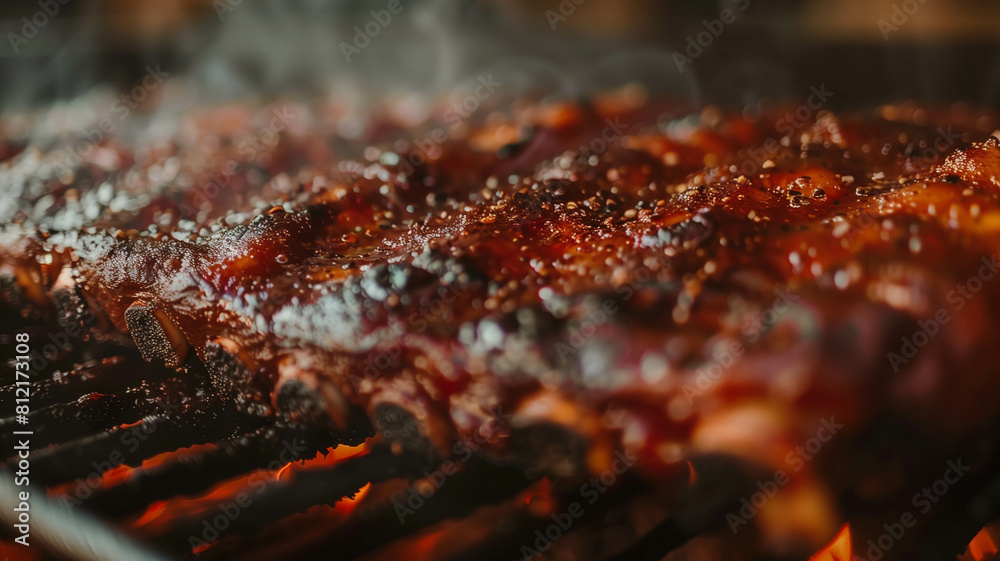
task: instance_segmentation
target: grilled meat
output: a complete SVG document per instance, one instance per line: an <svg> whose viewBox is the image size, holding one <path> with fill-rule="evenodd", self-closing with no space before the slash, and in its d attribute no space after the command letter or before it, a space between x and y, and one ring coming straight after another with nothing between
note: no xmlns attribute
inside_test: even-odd
<svg viewBox="0 0 1000 561"><path fill-rule="evenodd" d="M1000 143L995 116L890 105L869 116L823 114L793 127L779 112L753 121L709 110L661 129L655 125L662 109L556 105L445 134L434 126L403 141L390 123L373 124L367 150L355 154L299 113L282 132L244 139L214 132L222 119L205 115L190 122L190 139L129 150L110 142L91 148L75 167L61 164L58 151L27 150L3 164L3 190L21 201L7 204L2 260L5 302L30 317L55 317L102 340L128 333L146 360L208 376L211 390L251 415L282 416L306 423L329 419L345 429L361 410L390 442L440 460L460 456L474 441L478 453L553 477L605 471L627 450L644 478L670 495L678 472L714 455L734 456L768 473L788 472L783 507L811 504L810 517L763 517L766 539L822 546L842 522L876 506L891 511L952 454L975 447L977 471L992 461L997 417L995 399L1000 291L994 283L1000 239ZM885 429L921 444L918 451L886 441Z"/></svg>

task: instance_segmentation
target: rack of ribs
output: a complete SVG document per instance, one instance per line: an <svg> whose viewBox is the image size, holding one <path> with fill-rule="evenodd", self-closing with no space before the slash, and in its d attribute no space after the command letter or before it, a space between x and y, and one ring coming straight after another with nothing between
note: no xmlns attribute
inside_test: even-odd
<svg viewBox="0 0 1000 561"><path fill-rule="evenodd" d="M206 392L246 415L347 428L368 421L396 453L412 452L438 462L474 453L548 478L594 475L634 458L636 473L673 502L685 485L712 477L718 489L737 472L713 468L718 457L735 458L770 482L781 471L780 511L751 520L739 514L744 488L690 523L735 533L752 524L767 543L804 544L815 552L848 520L858 545L882 532L878 513L892 513L960 456L975 477L995 477L1000 298L996 253L1000 248L1000 142L996 115L889 105L869 115L822 113L790 134L779 133L780 112L753 120L712 110L658 128L654 106L619 110L595 103L533 107L512 116L464 126L452 136L408 132L388 121L372 123L365 141L336 139L297 105L293 125L249 150L210 113L188 118L178 139L130 149L113 140L91 148L76 166L57 165L58 152L30 148L3 163L6 222L0 254L4 304L24 321L52 317L96 340L132 340L144 359L202 381Z"/></svg>

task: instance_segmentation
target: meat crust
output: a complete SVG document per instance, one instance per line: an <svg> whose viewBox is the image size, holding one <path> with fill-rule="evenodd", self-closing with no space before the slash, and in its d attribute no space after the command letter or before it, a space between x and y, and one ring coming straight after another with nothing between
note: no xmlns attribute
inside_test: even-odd
<svg viewBox="0 0 1000 561"><path fill-rule="evenodd" d="M209 369L217 390L265 413L282 409L280 396L312 392L333 419L344 424L355 407L385 426L401 408L438 455L453 456L455 443L483 434L490 454L531 456L523 431L539 426L557 427L585 441L583 462L592 472L607 468L621 447L637 452L651 477L697 454L725 452L765 466L784 466L786 452L832 419L856 435L887 414L941 443L989 433L996 425L995 389L1000 291L994 283L1000 239L1000 146L995 115L894 106L866 115L821 114L789 135L777 133L780 113L752 121L711 110L661 131L654 106L619 112L562 104L538 109L495 123L472 126L428 151L420 141L390 141L402 132L375 126L369 148L354 159L345 158L323 129L286 132L248 161L215 135L211 153L203 145L215 125L210 116L191 120L201 139L130 151L108 143L68 174L56 175L49 154L29 149L4 163L4 189L23 198L8 213L2 252L7 302L38 314L65 311L54 294L73 294L105 319L94 332L130 332L146 359L177 366L195 358ZM801 481L860 462L852 456L802 471Z"/></svg>

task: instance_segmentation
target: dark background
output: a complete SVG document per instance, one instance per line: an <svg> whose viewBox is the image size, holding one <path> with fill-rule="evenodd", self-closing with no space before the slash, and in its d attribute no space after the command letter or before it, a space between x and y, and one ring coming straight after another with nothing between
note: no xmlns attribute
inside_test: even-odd
<svg viewBox="0 0 1000 561"><path fill-rule="evenodd" d="M829 105L840 108L863 107L894 100L913 99L925 102L960 101L989 106L1000 106L1000 1L979 0L907 0L917 11L886 40L878 24L908 3L901 0L755 0L680 74L671 58L725 9L738 1L580 0L401 0L405 10L348 65L339 45L353 40L355 27L371 20L370 10L384 9L389 0L295 0L286 2L243 0L4 0L0 6L0 109L51 105L54 101L78 98L102 83L117 89L129 89L146 74L146 65L158 64L173 77L186 77L201 102L276 94L324 93L351 82L376 93L445 90L489 68L517 75L526 88L569 78L572 96L638 79L665 95L688 97L693 103L745 107L766 98L795 99L807 96L811 87L823 84L836 93ZM23 32L24 20L43 10L45 1L59 9L16 54L8 34ZM553 30L546 11L558 12L561 4L573 7L572 13Z"/></svg>

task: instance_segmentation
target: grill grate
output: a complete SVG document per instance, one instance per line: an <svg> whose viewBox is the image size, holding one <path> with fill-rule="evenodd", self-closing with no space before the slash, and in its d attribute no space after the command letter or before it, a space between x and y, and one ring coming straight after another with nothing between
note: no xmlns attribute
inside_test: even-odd
<svg viewBox="0 0 1000 561"><path fill-rule="evenodd" d="M305 426L290 419L257 417L190 381L200 373L195 363L180 374L142 362L129 347L115 347L116 358L84 363L64 372L54 367L37 373L30 387L39 409L31 414L30 424L36 428L30 457L33 480L51 489L54 500L43 500L34 511L36 533L55 554L68 559L148 559L181 558L192 554L191 537L202 534L206 512L214 512L231 497L210 492L221 485L270 466L291 442L302 459L327 454L338 446L365 443L374 430L367 423L355 422L351 432L320 425ZM198 553L205 559L245 558L272 545L257 535L264 528L320 505L333 505L356 494L364 487L396 479L411 482L435 467L425 451L400 450L368 440L369 451L327 467L299 470L269 483L225 528L218 528L211 546ZM312 541L292 545L293 559L325 559L332 549L343 559L359 558L393 541L404 541L443 521L462 519L477 509L513 499L539 481L525 477L523 470L474 457L402 525L391 501L382 500L363 515L346 518ZM452 556L455 561L466 559L508 559L521 557L516 544L525 543L549 520L532 515L526 507L510 510L505 531L493 533ZM169 501L202 496L202 512L179 515L153 529L135 528L135 519ZM578 522L584 528L638 494L642 487L632 480L620 486ZM675 530L656 542L671 548L690 538L689 534ZM649 540L640 540L634 547L649 550ZM10 428L14 419L2 419L0 427ZM0 394L13 394L13 387L2 387ZM86 548L87 535L96 536ZM168 458L149 462L164 453ZM92 483L101 475L105 482Z"/></svg>
<svg viewBox="0 0 1000 561"><path fill-rule="evenodd" d="M41 499L33 514L35 533L56 555L70 559L148 559L181 558L192 554L191 536L201 536L207 514L232 498L216 490L257 470L269 469L291 442L300 460L326 455L338 446L357 446L375 432L362 415L352 419L350 431L321 423L265 416L217 394L202 366L192 356L179 372L144 362L126 341L73 340L32 374L31 390L33 409L28 422L34 431L30 458L33 482L49 488L53 500ZM244 558L265 551L275 541L261 530L320 505L333 505L371 485L394 480L414 481L437 466L421 446L396 448L369 440L368 452L321 468L304 469L271 482L224 528L218 528L210 547L197 551L206 559ZM358 558L394 541L404 541L443 521L463 519L478 508L511 500L539 481L527 478L521 469L474 457L402 525L391 500L383 500L360 516L346 517L310 541L302 541L281 552L297 559L325 558L332 549L343 559ZM544 521L522 508L514 508L507 517L508 529L491 535L454 556L454 560L518 558L520 554L512 543L527 542ZM136 520L172 501L196 499L203 504L200 512L178 513L168 523L137 527ZM640 490L633 482L607 498L601 508L590 510L580 524L590 524ZM0 439L9 451L15 419L0 419ZM6 333L29 328L42 335L45 330L28 319L3 326ZM13 369L0 371L3 384L13 384ZM14 385L0 387L1 396L14 396ZM5 468L10 469L15 458L6 458Z"/></svg>
<svg viewBox="0 0 1000 561"><path fill-rule="evenodd" d="M328 559L333 551L338 559L410 557L446 561L508 561L525 557L525 549L552 524L551 511L540 512L536 498L553 505L568 505L577 490L570 484L557 485L540 474L484 456L474 456L401 521L395 497L441 464L420 442L400 447L372 437L376 431L362 414L350 415L347 430L315 415L307 403L288 416L270 416L266 406L238 402L222 392L192 353L179 371L145 363L128 341L72 340L31 374L32 482L48 488L33 493L32 534L60 559L153 560L188 558L196 552L202 560ZM564 530L568 539L594 545L587 559L618 561L663 559L696 538L726 533L726 512L761 476L730 456L691 458L699 479L685 492L651 508L650 503L665 500L641 480L627 475ZM980 454L981 468L939 508L937 527L943 532L928 543L923 559L949 559L977 530L1000 516L1000 454L987 450ZM210 539L203 539L207 522L251 488L254 497L223 524L213 524ZM8 319L0 331L30 330L42 337L46 331L33 318ZM5 517L13 510L11 477L0 478L0 506ZM0 398L15 396L12 367L0 366ZM12 450L15 419L0 419L0 445ZM266 486L247 482L260 470L268 471ZM401 407L392 418L404 424L408 415ZM286 476L275 468L300 464ZM348 457L337 457L344 447L357 451ZM533 436L555 442L559 433ZM756 559L753 546L746 549L746 559ZM5 458L5 469L14 468L14 458ZM361 497L351 509L337 507ZM279 462L291 444L294 455Z"/></svg>

